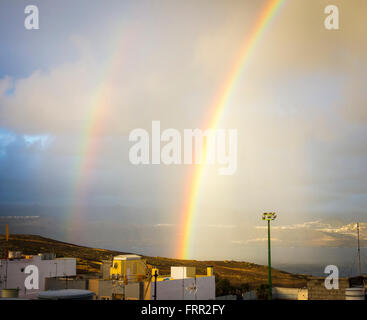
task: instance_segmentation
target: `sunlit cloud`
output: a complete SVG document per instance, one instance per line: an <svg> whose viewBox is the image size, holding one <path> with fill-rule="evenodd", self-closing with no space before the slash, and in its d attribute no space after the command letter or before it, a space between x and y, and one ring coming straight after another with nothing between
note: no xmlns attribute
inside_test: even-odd
<svg viewBox="0 0 367 320"><path fill-rule="evenodd" d="M229 225L215 224L211 224L207 226L210 228L225 229L233 229L237 227L234 225Z"/></svg>
<svg viewBox="0 0 367 320"><path fill-rule="evenodd" d="M155 224L154 227L158 227L169 228L176 226L173 224Z"/></svg>
<svg viewBox="0 0 367 320"><path fill-rule="evenodd" d="M287 230L304 229L308 229L313 228L316 226L322 225L321 221L312 221L310 222L306 222L298 224L289 225L277 226L272 226L272 229L275 230ZM267 229L267 226L256 226L256 229Z"/></svg>
<svg viewBox="0 0 367 320"><path fill-rule="evenodd" d="M23 137L28 147L29 146L38 145L42 148L48 147L46 146L51 143L51 139L49 136L45 135L24 135Z"/></svg>
<svg viewBox="0 0 367 320"><path fill-rule="evenodd" d="M256 238L254 239L250 239L246 240L246 243L253 243L258 242L262 243L263 242L267 242L268 240L268 238ZM279 242L283 240L279 240L281 239L271 237L271 241L274 242Z"/></svg>

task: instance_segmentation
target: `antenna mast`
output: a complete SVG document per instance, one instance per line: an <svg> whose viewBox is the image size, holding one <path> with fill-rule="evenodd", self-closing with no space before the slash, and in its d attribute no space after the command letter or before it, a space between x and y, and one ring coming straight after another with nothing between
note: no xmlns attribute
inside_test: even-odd
<svg viewBox="0 0 367 320"><path fill-rule="evenodd" d="M361 266L360 251L360 234L359 223L357 223L357 227L358 243L358 270L360 276L361 274Z"/></svg>

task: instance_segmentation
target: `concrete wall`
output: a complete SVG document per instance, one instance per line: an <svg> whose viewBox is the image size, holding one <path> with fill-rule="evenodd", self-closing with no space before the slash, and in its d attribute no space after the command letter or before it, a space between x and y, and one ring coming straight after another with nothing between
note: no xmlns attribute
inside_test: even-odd
<svg viewBox="0 0 367 320"><path fill-rule="evenodd" d="M237 296L235 295L226 295L224 296L219 296L214 299L218 300L237 300Z"/></svg>
<svg viewBox="0 0 367 320"><path fill-rule="evenodd" d="M162 281L157 281L157 300L215 300L215 276L207 276L203 277L192 278L178 279ZM150 294L150 299L153 300L155 283L152 280ZM197 291L193 290L196 284Z"/></svg>
<svg viewBox="0 0 367 320"><path fill-rule="evenodd" d="M101 266L101 271L102 279L109 279L111 278L110 273L110 269L112 265L112 261L104 260L103 259Z"/></svg>
<svg viewBox="0 0 367 320"><path fill-rule="evenodd" d="M143 292L144 286L142 282L138 282L140 283L131 283L126 286L125 293L126 299L133 299L142 300L143 298Z"/></svg>
<svg viewBox="0 0 367 320"><path fill-rule="evenodd" d="M144 291L144 282L134 283L130 283L125 286L120 286L118 281L110 280L96 279L69 279L69 280L57 278L46 278L46 290L59 290L68 288L69 289L78 289L89 290L95 293L95 299L107 298L111 300L113 299L113 295L124 295L126 299L131 299L138 300L143 299Z"/></svg>
<svg viewBox="0 0 367 320"><path fill-rule="evenodd" d="M290 288L278 287L274 287L272 291L273 299L284 300L308 300L308 289L306 288Z"/></svg>
<svg viewBox="0 0 367 320"><path fill-rule="evenodd" d="M256 291L254 290L247 292L242 295L243 300L257 300L257 298Z"/></svg>
<svg viewBox="0 0 367 320"><path fill-rule="evenodd" d="M345 289L349 287L349 280L344 278L339 279L339 289L337 290L334 289L330 290L326 289L324 284L325 278L314 278L307 281L308 297L309 300L345 300Z"/></svg>
<svg viewBox="0 0 367 320"><path fill-rule="evenodd" d="M308 292L307 288L289 288L277 287L273 287L272 293L273 297L273 299L284 300L308 300ZM256 290L252 290L242 295L243 300L257 300Z"/></svg>
<svg viewBox="0 0 367 320"><path fill-rule="evenodd" d="M299 289L298 296L298 300L309 300L308 295L308 289L306 288L301 288L303 289Z"/></svg>
<svg viewBox="0 0 367 320"><path fill-rule="evenodd" d="M76 258L65 258L50 260L42 260L39 256L35 256L31 259L1 260L0 261L0 289L5 288L20 288L19 296L23 296L36 293L45 289L45 279L49 277L55 277L76 276ZM38 285L39 289L26 290L25 285L24 285L26 277L30 276L30 274L25 274L24 270L29 265L33 265L38 267L39 273L39 281Z"/></svg>
<svg viewBox="0 0 367 320"><path fill-rule="evenodd" d="M96 294L96 299L105 298L112 299L114 294L117 295L124 295L126 300L127 299L142 300L144 292L144 286L143 282L130 283L125 286L123 285L119 285L119 282L114 280L93 279L89 279L88 289Z"/></svg>
<svg viewBox="0 0 367 320"><path fill-rule="evenodd" d="M61 278L46 278L45 281L45 290L52 290L73 289L77 289L88 290L89 288L87 279L68 279L64 278L60 279Z"/></svg>

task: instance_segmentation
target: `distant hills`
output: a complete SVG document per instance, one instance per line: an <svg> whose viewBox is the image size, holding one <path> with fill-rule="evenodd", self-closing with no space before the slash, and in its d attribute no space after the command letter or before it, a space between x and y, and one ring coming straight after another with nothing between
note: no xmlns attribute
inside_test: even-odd
<svg viewBox="0 0 367 320"><path fill-rule="evenodd" d="M5 241L5 236L0 234L0 255L4 257L6 250L15 251L21 251L25 254L35 254L49 252L56 254L56 257L75 257L77 260L77 274L98 274L102 260L107 260L118 254L129 253L125 252L80 246L43 237L38 235L20 234L12 234L8 242ZM144 256L148 264L155 266L160 269L160 274L165 274L169 275L171 266L195 266L198 274L206 274L206 266L213 266L215 275L229 280L232 285L239 285L246 283L253 287L263 283L267 283L268 269L266 266L259 265L248 262L232 261L209 261L187 260L174 259L162 257L154 257ZM292 287L302 287L306 286L308 276L289 273L275 269L272 269L273 286Z"/></svg>

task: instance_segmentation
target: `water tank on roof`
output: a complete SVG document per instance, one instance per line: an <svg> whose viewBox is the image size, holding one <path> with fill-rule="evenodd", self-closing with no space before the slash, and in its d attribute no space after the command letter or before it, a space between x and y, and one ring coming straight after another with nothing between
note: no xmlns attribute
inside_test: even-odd
<svg viewBox="0 0 367 320"><path fill-rule="evenodd" d="M346 294L346 300L365 300L365 295L364 288L362 287L353 287L351 288L347 288L345 292Z"/></svg>
<svg viewBox="0 0 367 320"><path fill-rule="evenodd" d="M93 292L88 290L72 289L65 289L63 290L54 290L44 291L39 293L38 298L42 300L92 300L94 296Z"/></svg>

